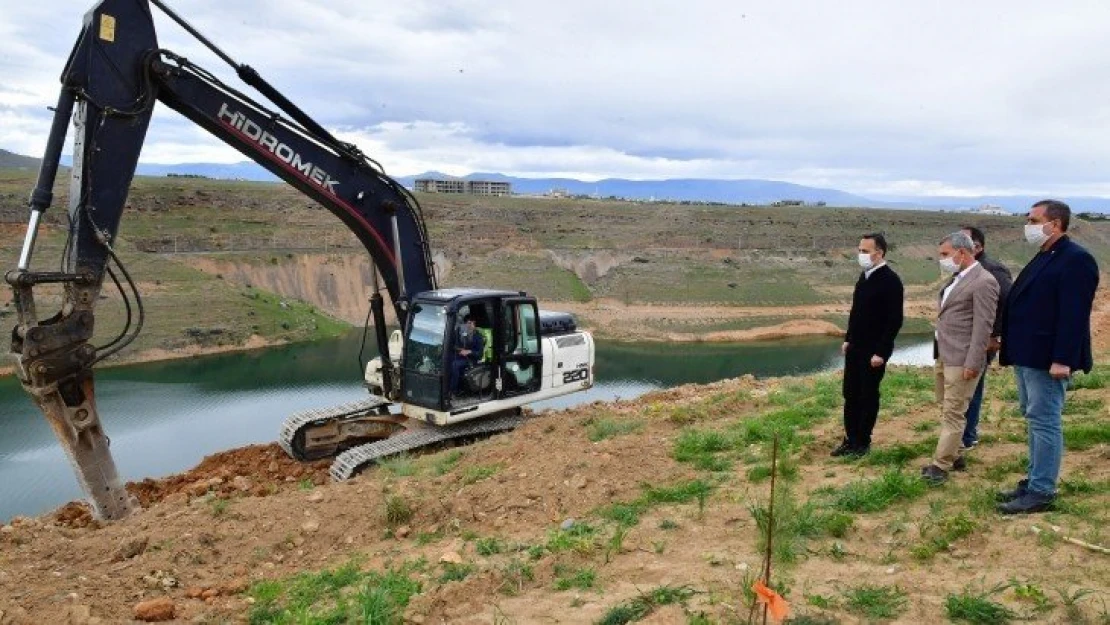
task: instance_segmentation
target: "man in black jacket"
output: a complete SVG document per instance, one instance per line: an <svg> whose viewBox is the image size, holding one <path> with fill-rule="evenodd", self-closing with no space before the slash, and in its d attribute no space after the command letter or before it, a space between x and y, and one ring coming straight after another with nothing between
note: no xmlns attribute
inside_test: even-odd
<svg viewBox="0 0 1110 625"><path fill-rule="evenodd" d="M985 255L985 235L981 229L971 226L964 226L960 229L971 237L975 248L975 260L996 279L999 286L998 302L995 320L987 350L988 352L987 367L991 364L1000 348L1002 329L1005 318L1006 300L1012 284L1012 276L1010 270L1001 263ZM975 447L978 442L978 426L982 401L985 387L986 372L985 368L966 412L966 423L962 441L963 448L968 449ZM958 469L963 467L957 465Z"/></svg>
<svg viewBox="0 0 1110 625"><path fill-rule="evenodd" d="M840 445L832 452L832 456L858 456L868 453L880 403L880 384L885 373L886 365L894 349L894 341L903 323L903 285L899 277L886 263L887 242L882 234L864 234L858 249L858 262L864 270L855 286L847 331L842 349L845 360L843 381L845 437Z"/></svg>

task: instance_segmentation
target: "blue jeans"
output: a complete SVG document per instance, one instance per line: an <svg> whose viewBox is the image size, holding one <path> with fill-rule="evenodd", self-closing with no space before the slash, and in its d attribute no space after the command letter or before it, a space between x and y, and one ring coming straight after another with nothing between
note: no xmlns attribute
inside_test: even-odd
<svg viewBox="0 0 1110 625"><path fill-rule="evenodd" d="M1028 422L1029 452L1028 491L1047 496L1055 495L1063 451L1062 413L1068 381L1053 379L1046 370L1015 366L1019 405Z"/></svg>
<svg viewBox="0 0 1110 625"><path fill-rule="evenodd" d="M983 373L980 377L978 384L972 397L965 415L966 419L965 429L962 438L962 444L964 448L970 448L978 439L978 425L980 417L980 411L984 393L987 368L993 361L995 357L995 353L989 353Z"/></svg>

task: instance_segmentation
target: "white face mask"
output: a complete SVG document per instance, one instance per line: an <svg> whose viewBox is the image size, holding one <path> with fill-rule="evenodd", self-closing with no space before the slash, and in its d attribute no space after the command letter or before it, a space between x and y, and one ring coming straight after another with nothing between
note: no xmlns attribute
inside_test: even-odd
<svg viewBox="0 0 1110 625"><path fill-rule="evenodd" d="M872 268L874 264L871 258L870 254L864 253L858 253L858 264L865 270Z"/></svg>
<svg viewBox="0 0 1110 625"><path fill-rule="evenodd" d="M947 257L939 260L939 264L942 270L947 273L956 273L960 270L959 266L953 258Z"/></svg>
<svg viewBox="0 0 1110 625"><path fill-rule="evenodd" d="M1028 243L1039 246L1045 242L1050 236L1044 232L1044 224L1026 224L1024 227L1024 237Z"/></svg>

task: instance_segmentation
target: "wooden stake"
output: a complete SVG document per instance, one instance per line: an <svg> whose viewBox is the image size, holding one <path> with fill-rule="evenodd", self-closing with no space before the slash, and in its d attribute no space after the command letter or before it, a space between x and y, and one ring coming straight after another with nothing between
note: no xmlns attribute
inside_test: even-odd
<svg viewBox="0 0 1110 625"><path fill-rule="evenodd" d="M1105 554L1110 555L1110 549L1102 546L1084 541L1061 533L1061 528L1057 526L1050 526L1052 531L1060 536L1062 540L1090 550ZM1034 533L1039 535L1045 531L1037 526L1030 527Z"/></svg>

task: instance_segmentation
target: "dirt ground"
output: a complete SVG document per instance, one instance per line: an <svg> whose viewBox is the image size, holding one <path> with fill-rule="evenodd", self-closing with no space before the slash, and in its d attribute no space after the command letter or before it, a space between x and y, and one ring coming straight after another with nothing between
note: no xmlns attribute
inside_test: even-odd
<svg viewBox="0 0 1110 625"><path fill-rule="evenodd" d="M185 474L127 485L144 507L140 514L108 525L92 521L83 505L73 503L40 518L16 518L0 529L0 623L130 623L138 602L166 597L178 622L246 622L254 601L250 585L358 561L367 570L423 559L435 570L421 574L422 589L404 613L412 623L593 623L614 606L655 587L690 587L695 594L682 605L659 606L643 623L680 623L702 614L711 622L744 622L748 611L743 591L760 563L757 524L750 509L766 499L768 482L754 480L744 465L714 477L715 488L706 502L655 505L611 547L543 556L533 562L530 579L513 582L505 574L516 555L478 553L476 537L495 537L506 544L539 545L570 518L617 531L598 519L599 510L612 503L635 501L648 485L669 485L706 476L674 455L676 442L690 426L720 429L773 408L773 394L794 384L836 386L836 375L797 380L737 379L658 392L635 400L543 414L513 432L468 446L413 458L411 471L376 469L345 483L329 483L324 462L301 464L288 459L276 445L246 447L211 456ZM1110 501L1105 492L1058 516L1013 519L986 513L975 531L921 562L906 553L930 534L930 519L962 509L986 492L1017 478L1003 469L1025 450L1022 425L1006 415L1014 401L996 386L983 427L993 438L976 449L971 468L950 485L897 508L857 516L848 534L838 540L812 541L783 573L789 580L787 596L797 612L830 618L827 622L866 622L841 602L819 607L862 581L898 588L907 594L908 605L891 623L945 623L945 597L965 589L1011 586L996 599L1034 622L1108 622L1110 557L1065 542L1036 540L1030 526L1054 524L1095 542L1108 543L1102 527ZM828 458L840 430L836 408L812 430L797 459L799 497L881 474L884 468ZM919 438L936 419L936 405L909 394L882 416L876 430L877 448ZM1110 483L1110 447L1100 444L1066 455L1065 477L1099 488ZM567 567L588 567L598 575L593 588L560 592L554 582ZM1110 347L1110 300L1103 291L1094 316L1097 351L1104 356ZM1055 600L1050 610L1034 613L1012 587L1041 588ZM1088 389L1076 394L1105 423L1110 389ZM461 581L436 582L436 567L456 558L474 569ZM398 497L411 504L412 515L401 528L387 521L387 502ZM587 433L599 421L635 424L619 435L594 441ZM1073 596L1077 589L1093 591L1073 615L1055 593Z"/></svg>
<svg viewBox="0 0 1110 625"><path fill-rule="evenodd" d="M598 510L611 503L634 501L647 485L668 485L700 477L697 469L674 460L675 441L691 423L674 415L695 414L697 428L714 428L774 407L768 399L783 388L814 380L754 380L750 378L666 390L632 401L595 405L538 416L516 431L462 448L413 458L411 471L376 469L345 483L327 483L325 462L302 465L287 459L275 445L242 448L213 456L185 474L128 485L145 509L129 519L109 524L92 523L77 503L38 519L16 518L0 532L0 623L129 623L136 603L168 597L178 622L246 622L254 598L246 591L252 583L343 565L355 557L366 570L423 558L437 568L443 560L459 559L474 570L465 580L436 583L436 570L421 575L423 588L404 612L411 623L593 623L615 605L654 587L689 587L695 592L685 605L659 606L644 623L681 623L700 613L712 622L744 622L748 611L742 591L759 565L758 529L749 508L767 498L767 481L753 481L742 466L722 476L707 502L652 506L614 548L545 555L532 564L531 578L513 588L505 573L515 555L478 553L476 537L495 537L506 544L540 545L568 518L600 525ZM923 520L946 506L962 506L964 490L937 491L900 509L858 516L848 535L834 542L813 542L783 574L791 580L787 597L798 612L813 614L812 597L832 597L865 580L905 589L910 605L893 623L944 622L944 596L979 580L988 587L1014 579L1034 580L1038 587L1110 591L1110 558L1068 544L1038 545L1028 526L1044 519L986 517L983 528L923 563L902 552L928 529ZM883 468L846 463L827 457L840 429L834 415L819 424L798 458L797 491L808 494L881 473ZM875 431L883 446L920 437L920 424L935 421L935 406L927 402L890 411ZM1025 448L1022 441L1003 438L978 450L964 482L986 484L984 475ZM1068 456L1067 473L1102 485L1110 479L1110 451L1104 445ZM558 591L553 583L565 567L589 567L598 574L592 589ZM593 442L586 434L598 420L636 423L627 433ZM400 529L386 522L387 501L396 496L412 504L413 516ZM848 611L829 609L830 622L863 622ZM998 402L985 423L995 423L1006 406ZM1032 620L1059 623L1059 609ZM1084 618L1096 618L1097 603L1082 606Z"/></svg>

